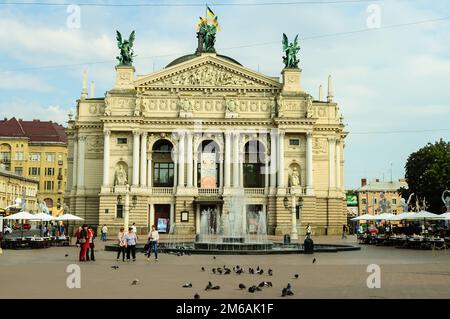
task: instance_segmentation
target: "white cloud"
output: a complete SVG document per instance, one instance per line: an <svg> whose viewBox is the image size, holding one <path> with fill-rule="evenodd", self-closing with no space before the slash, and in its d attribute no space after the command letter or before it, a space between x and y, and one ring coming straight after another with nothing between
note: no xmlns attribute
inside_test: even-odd
<svg viewBox="0 0 450 319"><path fill-rule="evenodd" d="M0 90L25 90L41 92L50 92L55 88L48 84L43 77L31 75L31 74L18 73L8 72L0 73Z"/></svg>
<svg viewBox="0 0 450 319"><path fill-rule="evenodd" d="M58 105L43 105L36 102L31 102L17 98L9 101L0 102L0 106L1 114L5 117L9 118L14 117L26 120L40 119L41 120L49 120L53 121L65 126L67 121L67 111L63 109Z"/></svg>

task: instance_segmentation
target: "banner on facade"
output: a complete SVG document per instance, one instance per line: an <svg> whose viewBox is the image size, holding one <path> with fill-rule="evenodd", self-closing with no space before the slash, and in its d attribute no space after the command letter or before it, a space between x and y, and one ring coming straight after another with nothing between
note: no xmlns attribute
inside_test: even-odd
<svg viewBox="0 0 450 319"><path fill-rule="evenodd" d="M201 181L200 179L201 188L216 188L216 154L214 153L202 153L201 156Z"/></svg>

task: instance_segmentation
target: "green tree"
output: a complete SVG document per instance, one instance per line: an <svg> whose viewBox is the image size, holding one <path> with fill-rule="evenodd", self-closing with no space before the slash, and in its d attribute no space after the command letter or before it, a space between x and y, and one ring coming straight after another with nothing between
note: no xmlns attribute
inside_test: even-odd
<svg viewBox="0 0 450 319"><path fill-rule="evenodd" d="M442 139L434 144L429 143L424 147L413 153L409 156L405 165L405 177L408 183L408 189L400 188L399 192L403 198L407 199L410 193L415 193L415 197L420 199L420 204L424 198L429 206L428 211L435 213L439 213L444 212L444 205L441 199L442 192L446 189L450 189L450 143Z"/></svg>

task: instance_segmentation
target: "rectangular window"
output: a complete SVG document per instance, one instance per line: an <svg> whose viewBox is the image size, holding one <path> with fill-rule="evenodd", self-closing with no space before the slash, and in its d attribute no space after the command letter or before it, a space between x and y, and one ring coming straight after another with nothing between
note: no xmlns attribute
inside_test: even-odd
<svg viewBox="0 0 450 319"><path fill-rule="evenodd" d="M54 168L45 168L45 175L48 176L54 176L54 170L55 172Z"/></svg>
<svg viewBox="0 0 450 319"><path fill-rule="evenodd" d="M395 205L397 204L397 199L395 198L392 199L392 204Z"/></svg>
<svg viewBox="0 0 450 319"><path fill-rule="evenodd" d="M361 202L362 202L363 205L366 205L367 203L367 201L364 197Z"/></svg>
<svg viewBox="0 0 450 319"><path fill-rule="evenodd" d="M24 152L15 152L15 160L24 160Z"/></svg>
<svg viewBox="0 0 450 319"><path fill-rule="evenodd" d="M21 167L15 167L15 171L14 169L15 174L22 175L23 173L23 168Z"/></svg>
<svg viewBox="0 0 450 319"><path fill-rule="evenodd" d="M55 160L55 153L46 153L46 161L49 162L54 162Z"/></svg>
<svg viewBox="0 0 450 319"><path fill-rule="evenodd" d="M29 158L32 161L40 161L41 159L40 157L40 153L30 153Z"/></svg>
<svg viewBox="0 0 450 319"><path fill-rule="evenodd" d="M153 172L153 186L158 187L171 187L173 186L174 174L174 163L154 163Z"/></svg>
<svg viewBox="0 0 450 319"><path fill-rule="evenodd" d="M377 199L375 197L373 200L374 205L375 204L377 204Z"/></svg>
<svg viewBox="0 0 450 319"><path fill-rule="evenodd" d="M300 143L299 139L289 139L289 145L298 146Z"/></svg>
<svg viewBox="0 0 450 319"><path fill-rule="evenodd" d="M53 190L54 188L54 182L52 181L45 181L44 185L44 189L47 190Z"/></svg>
<svg viewBox="0 0 450 319"><path fill-rule="evenodd" d="M117 144L120 145L126 145L127 143L127 138L117 138Z"/></svg>
<svg viewBox="0 0 450 319"><path fill-rule="evenodd" d="M29 175L35 176L40 175L40 168L38 167L30 167L29 170Z"/></svg>
<svg viewBox="0 0 450 319"><path fill-rule="evenodd" d="M117 204L116 209L116 218L123 218L123 212L124 208L122 204Z"/></svg>

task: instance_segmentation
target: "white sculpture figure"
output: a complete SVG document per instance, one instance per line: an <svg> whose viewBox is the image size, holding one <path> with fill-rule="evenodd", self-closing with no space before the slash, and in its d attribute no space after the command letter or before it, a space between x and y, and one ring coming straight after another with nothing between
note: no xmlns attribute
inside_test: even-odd
<svg viewBox="0 0 450 319"><path fill-rule="evenodd" d="M126 185L128 181L127 177L127 173L124 168L124 164L120 164L116 170L115 174L115 178L114 185L118 185L123 186L121 185Z"/></svg>
<svg viewBox="0 0 450 319"><path fill-rule="evenodd" d="M383 192L381 192L380 195L381 200L380 201L380 210L382 214L385 213L390 213L391 211L391 205L389 201L385 197Z"/></svg>
<svg viewBox="0 0 450 319"><path fill-rule="evenodd" d="M105 116L110 116L111 114L111 104L108 98L106 98L105 101L104 117Z"/></svg>
<svg viewBox="0 0 450 319"><path fill-rule="evenodd" d="M415 194L413 193L411 193L410 196L409 196L407 201L406 202L404 198L401 198L401 202L400 206L402 207L403 211L404 212L408 212L409 206L409 204L413 195Z"/></svg>
<svg viewBox="0 0 450 319"><path fill-rule="evenodd" d="M179 100L178 102L179 112L179 116L183 118L192 117L193 115L193 106L192 101L188 100L189 99L185 99L183 100Z"/></svg>
<svg viewBox="0 0 450 319"><path fill-rule="evenodd" d="M290 177L291 177L291 187L296 187L300 185L300 179L299 174L297 168L298 167L294 167Z"/></svg>
<svg viewBox="0 0 450 319"><path fill-rule="evenodd" d="M43 200L39 202L39 207L38 209L40 213L50 214L50 213L47 206L45 201Z"/></svg>
<svg viewBox="0 0 450 319"><path fill-rule="evenodd" d="M450 191L448 190L444 190L444 192L442 194L442 200L446 208L446 211L450 213ZM447 196L444 194L448 193L448 195Z"/></svg>
<svg viewBox="0 0 450 319"><path fill-rule="evenodd" d="M307 103L306 116L307 118L311 118L313 115L313 108L312 99L311 95L308 95L307 99Z"/></svg>
<svg viewBox="0 0 450 319"><path fill-rule="evenodd" d="M226 111L229 112L233 113L237 111L237 102L234 100L226 100Z"/></svg>

